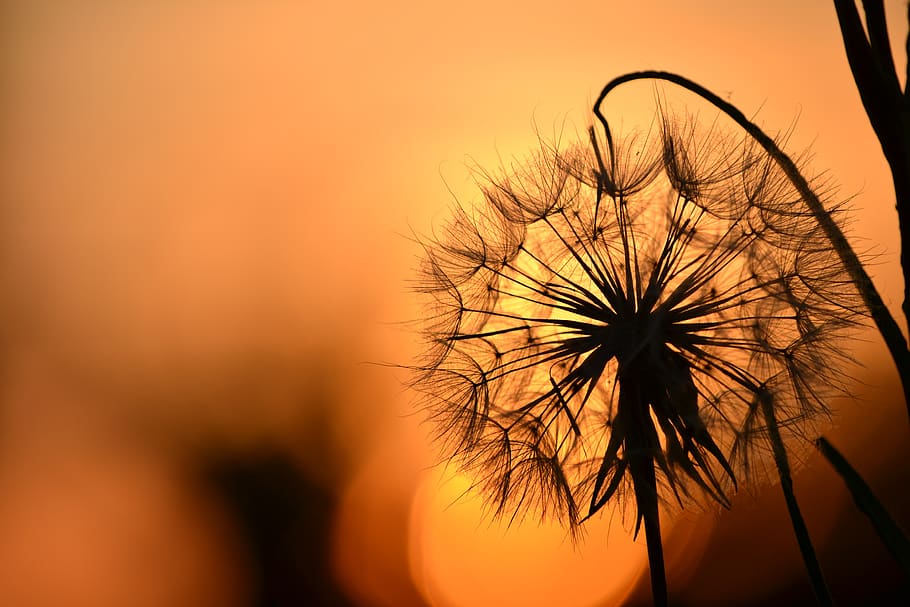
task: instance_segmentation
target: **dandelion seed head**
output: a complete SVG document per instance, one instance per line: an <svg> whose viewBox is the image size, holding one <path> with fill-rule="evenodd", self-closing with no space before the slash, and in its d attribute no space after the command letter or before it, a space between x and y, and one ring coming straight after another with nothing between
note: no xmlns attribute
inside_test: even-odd
<svg viewBox="0 0 910 607"><path fill-rule="evenodd" d="M662 496L680 502L705 496L725 505L737 484L760 474L771 451L763 405L771 404L782 436L793 441L813 439L816 426L827 417L829 398L845 388L838 364L849 359L839 345L858 321L859 300L812 216L774 161L749 141L728 136L714 124L703 129L693 117L674 118L661 107L657 130L608 141L591 129L589 140L562 147L544 142L525 162L498 173L479 172L480 204L455 208L449 222L424 241L417 288L427 302L423 327L426 349L412 380L444 454L472 478L494 514L511 518L530 512L559 517L572 526L633 492L632 475L638 462L652 463Z"/></svg>

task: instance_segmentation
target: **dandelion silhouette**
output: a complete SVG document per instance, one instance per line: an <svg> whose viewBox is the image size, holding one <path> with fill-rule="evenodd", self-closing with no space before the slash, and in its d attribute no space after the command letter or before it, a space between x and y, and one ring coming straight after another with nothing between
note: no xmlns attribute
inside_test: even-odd
<svg viewBox="0 0 910 607"><path fill-rule="evenodd" d="M566 147L545 143L526 160L498 173L478 172L482 203L454 208L454 217L435 236L421 240L424 251L416 289L427 296L426 350L412 380L446 454L469 475L495 515L514 518L532 511L562 519L572 530L609 504L635 503L635 534L644 524L655 604L666 604L667 594L660 536L659 502L682 504L705 495L726 507L739 479L764 472L770 457L777 461L785 442L814 440L816 424L828 418L827 398L843 389L838 341L854 323L859 297L832 254L830 242L774 160L749 139L735 139L692 118L679 119L661 107L653 130L616 140L589 130L589 141Z"/></svg>

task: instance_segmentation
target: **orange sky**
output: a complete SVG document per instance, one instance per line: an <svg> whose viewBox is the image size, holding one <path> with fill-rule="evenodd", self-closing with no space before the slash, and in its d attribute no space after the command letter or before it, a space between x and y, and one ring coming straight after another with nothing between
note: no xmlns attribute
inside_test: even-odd
<svg viewBox="0 0 910 607"><path fill-rule="evenodd" d="M452 194L471 199L466 159L491 167L534 146L534 123L545 133L565 120L582 130L590 123L589 105L606 81L629 70L658 69L682 73L729 99L771 132L795 126L790 149L812 145L814 169L827 171L856 209L850 234L858 248L878 255L869 270L894 311L900 302L897 229L887 169L852 84L832 7L825 2L615 1L582 2L322 3L304 1L54 2L5 2L0 57L1 275L5 282L2 414L7 442L0 465L0 530L25 526L19 542L66 551L92 532L42 534L41 518L27 518L31 501L57 489L14 472L41 452L52 465L72 448L87 462L75 477L111 487L106 499L122 508L124 525L159 525L174 535L209 508L156 443L144 449L123 446L121 436L139 429L178 443L238 445L271 441L314 457L299 437L317 393L333 398L330 434L349 460L336 527L335 570L361 605L561 605L568 607L609 604L631 588L643 563L642 546L631 546L620 520L596 522L577 549L556 529L525 526L507 532L480 519L471 500L450 506L464 483L428 470L432 453L394 374L363 361L407 362L417 349L413 336L398 324L418 314L407 286L416 252L405 234L425 231L445 216ZM864 451L903 411L892 404L860 413L848 409L835 437L875 475L889 460ZM894 378L876 339L855 348L868 370L866 400L891 400ZM675 544L691 548L677 561L681 585L709 540L682 525ZM608 112L633 122L649 87L618 95ZM893 45L900 50L907 33L903 1L889 1ZM216 551L226 535L213 523L194 549ZM55 571L28 570L21 579L52 579L72 565L63 560ZM78 417L77 431L42 434L29 428L66 426ZM102 585L113 574L103 559L90 572ZM28 593L28 585L0 578L0 591ZM144 491L154 493L148 513L131 510ZM94 591L95 605L117 604L119 594ZM0 571L14 558L13 547L0 546ZM158 501L185 517L174 522L155 508ZM835 523L818 507L819 535ZM137 475L149 481L138 488L120 483ZM100 466L118 453L122 468ZM80 500L76 490L59 498Z"/></svg>

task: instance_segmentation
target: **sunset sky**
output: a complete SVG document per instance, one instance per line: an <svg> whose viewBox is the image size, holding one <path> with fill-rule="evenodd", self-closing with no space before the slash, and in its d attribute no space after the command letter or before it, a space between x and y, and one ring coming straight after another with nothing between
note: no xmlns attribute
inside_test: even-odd
<svg viewBox="0 0 910 607"><path fill-rule="evenodd" d="M811 145L811 169L838 184L837 199L853 201L849 237L870 259L869 271L895 314L901 302L898 233L889 173L855 90L830 2L696 0L636 2L317 2L302 0L146 2L20 0L0 8L0 274L4 281L0 400L0 537L0 601L5 604L102 606L141 605L246 605L256 581L224 504L192 471L200 453L247 453L267 446L290 456L335 504L325 525L330 547L326 569L356 606L521 606L606 607L647 597L637 585L646 565L643 540L633 544L622 510L593 521L575 547L560 527L531 519L511 527L483 518L466 480L440 467L399 372L376 363L408 364L420 349L409 322L421 313L409 288L418 252L409 236L439 226L454 200L476 196L467 165L495 168L535 146L538 132L584 132L593 119L589 109L604 83L625 72L654 68L683 74L732 102L770 133L789 132L788 150L799 153ZM777 486L756 486L738 496L731 513L688 512L666 527L670 593L697 605L721 605L809 591ZM876 334L868 332L848 346L859 362L855 402L843 400L829 437L862 472L899 520L910 526L910 498L903 486L910 459L909 428L894 371ZM825 462L808 453L796 486L836 599L876 595L876 588L850 589L866 579L887 587L896 571ZM641 83L618 93L605 109L618 124L639 125L653 106L653 86ZM886 1L899 75L905 66L906 1ZM879 574L849 566L849 554ZM712 112L692 98L692 111Z"/></svg>

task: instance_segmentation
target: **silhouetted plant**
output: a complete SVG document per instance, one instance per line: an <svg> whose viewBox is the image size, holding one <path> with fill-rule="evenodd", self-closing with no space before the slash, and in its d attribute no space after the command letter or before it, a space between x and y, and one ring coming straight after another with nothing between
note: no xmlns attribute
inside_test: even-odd
<svg viewBox="0 0 910 607"><path fill-rule="evenodd" d="M427 295L426 351L413 380L446 454L472 478L494 515L514 518L532 511L561 518L571 530L606 506L631 500L636 507L635 532L644 524L655 604L666 605L667 595L660 532L659 502L668 499L680 504L706 494L725 507L739 480L765 474L773 464L786 485L789 481L788 445L811 442L828 413L828 398L844 389L839 340L856 322L861 301L849 274L831 261L832 245L827 233L777 159L749 137L739 139L660 110L657 131L615 139L604 120L602 136L590 129L588 142L566 147L546 143L527 160L499 173L478 172L482 203L455 207L453 219L436 235L425 239L417 290ZM833 222L841 210L829 203L824 212Z"/></svg>
<svg viewBox="0 0 910 607"><path fill-rule="evenodd" d="M865 110L891 171L901 242L900 260L904 279L904 300L902 306L906 320L910 320L910 194L910 79L910 60L905 67L905 83L902 91L891 49L883 0L863 0L864 21L860 19L855 0L833 0L848 62ZM820 451L843 479L857 506L867 517L881 540L901 566L905 575L910 579L910 542L862 478L833 445L823 437L816 443ZM910 402L907 397L910 386L910 354L905 337L894 321L877 325L889 349L901 380L905 403L910 414ZM910 36L904 46L910 51ZM906 14L910 22L910 5ZM881 315L890 314L885 307Z"/></svg>
<svg viewBox="0 0 910 607"><path fill-rule="evenodd" d="M902 245L900 258L905 281L903 309L906 319L910 320L910 245L907 241L910 233L910 88L901 89L892 54L882 0L862 0L866 28L858 13L855 0L833 0L846 53L854 80L871 125L880 143L892 175ZM905 357L895 361L901 369L903 380L909 372L906 368L910 361L904 342ZM904 383L905 396L909 386Z"/></svg>

